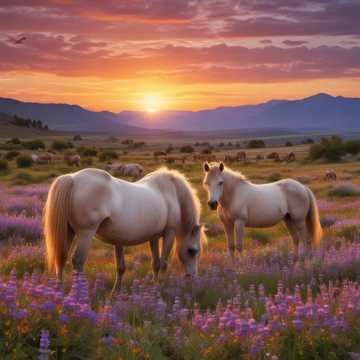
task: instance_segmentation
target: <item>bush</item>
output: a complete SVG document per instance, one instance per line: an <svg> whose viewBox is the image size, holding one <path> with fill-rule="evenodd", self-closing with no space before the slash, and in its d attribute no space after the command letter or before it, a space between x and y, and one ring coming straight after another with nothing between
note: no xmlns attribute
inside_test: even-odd
<svg viewBox="0 0 360 360"><path fill-rule="evenodd" d="M264 148L265 146L265 142L263 140L255 139L254 140L250 140L247 144L247 148Z"/></svg>
<svg viewBox="0 0 360 360"><path fill-rule="evenodd" d="M182 146L180 149L180 152L183 153L192 153L194 152L194 148L190 145L184 145L186 146Z"/></svg>
<svg viewBox="0 0 360 360"><path fill-rule="evenodd" d="M285 144L286 147L292 147L293 145L293 143L289 141L288 140Z"/></svg>
<svg viewBox="0 0 360 360"><path fill-rule="evenodd" d="M13 138L9 140L5 143L7 144L20 145L21 143L20 139L18 138Z"/></svg>
<svg viewBox="0 0 360 360"><path fill-rule="evenodd" d="M356 196L360 195L360 187L357 185L350 183L348 184L341 184L335 187L328 192L328 195L334 197L347 197Z"/></svg>
<svg viewBox="0 0 360 360"><path fill-rule="evenodd" d="M351 141L347 141L345 145L345 149L346 153L348 153L352 155L357 155L360 151L360 141L353 140Z"/></svg>
<svg viewBox="0 0 360 360"><path fill-rule="evenodd" d="M93 157L97 156L98 152L99 151L95 148L90 148L80 147L79 149L78 147L78 152L81 156L88 157Z"/></svg>
<svg viewBox="0 0 360 360"><path fill-rule="evenodd" d="M57 140L52 143L51 148L57 151L62 151L66 149L70 149L74 147L72 143L60 140Z"/></svg>
<svg viewBox="0 0 360 360"><path fill-rule="evenodd" d="M32 158L28 155L21 155L16 159L17 167L20 168L28 168L32 166L33 165L33 161Z"/></svg>
<svg viewBox="0 0 360 360"><path fill-rule="evenodd" d="M308 156L308 159L312 160L316 160L322 158L324 158L329 161L338 161L346 154L345 145L341 137L337 136L333 136L330 138L322 138L320 144L313 144L310 148Z"/></svg>
<svg viewBox="0 0 360 360"><path fill-rule="evenodd" d="M36 180L31 174L23 172L16 174L13 178L13 184L16 185L25 185L30 184L36 182Z"/></svg>
<svg viewBox="0 0 360 360"><path fill-rule="evenodd" d="M282 179L282 174L277 172L276 172L269 174L266 178L266 180L272 182L277 181Z"/></svg>
<svg viewBox="0 0 360 360"><path fill-rule="evenodd" d="M25 142L22 143L22 146L27 149L32 150L45 149L45 145L43 141L39 139L34 139L36 140L33 140Z"/></svg>
<svg viewBox="0 0 360 360"><path fill-rule="evenodd" d="M261 245L266 245L270 243L271 241L271 236L269 233L261 231L255 230L251 230L249 233L249 237L254 240L258 241Z"/></svg>
<svg viewBox="0 0 360 360"><path fill-rule="evenodd" d="M172 145L170 145L166 148L165 152L168 154L173 152L174 148Z"/></svg>
<svg viewBox="0 0 360 360"><path fill-rule="evenodd" d="M1 159L0 160L0 172L5 172L9 171L9 165L7 160Z"/></svg>
<svg viewBox="0 0 360 360"><path fill-rule="evenodd" d="M81 165L84 166L92 166L93 164L93 159L90 157L83 157L85 158L81 158Z"/></svg>
<svg viewBox="0 0 360 360"><path fill-rule="evenodd" d="M204 154L212 154L212 149L210 148L206 148L202 150L201 153Z"/></svg>
<svg viewBox="0 0 360 360"><path fill-rule="evenodd" d="M11 150L13 151L10 151L5 154L5 158L10 161L15 158L21 153L15 150Z"/></svg>
<svg viewBox="0 0 360 360"><path fill-rule="evenodd" d="M73 141L81 141L82 139L81 135L78 134L73 137Z"/></svg>
<svg viewBox="0 0 360 360"><path fill-rule="evenodd" d="M103 161L107 161L111 160L118 159L118 156L116 152L112 150L105 150L101 152L100 152L98 156L99 160L103 162Z"/></svg>

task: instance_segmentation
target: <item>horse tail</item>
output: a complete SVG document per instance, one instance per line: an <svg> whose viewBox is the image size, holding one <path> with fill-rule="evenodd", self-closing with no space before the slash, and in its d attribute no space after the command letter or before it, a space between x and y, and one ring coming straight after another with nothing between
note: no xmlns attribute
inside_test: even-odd
<svg viewBox="0 0 360 360"><path fill-rule="evenodd" d="M44 214L43 218L45 241L47 253L47 260L49 271L55 269L59 278L65 265L72 240L71 235L70 237L71 232L69 228L69 221L71 213L71 199L73 184L73 179L71 175L62 175L55 180L50 187L46 202L44 209Z"/></svg>
<svg viewBox="0 0 360 360"><path fill-rule="evenodd" d="M320 222L319 212L315 197L312 191L307 187L306 188L310 202L310 206L306 217L306 223L309 234L310 233L312 245L316 248L320 245L322 236L322 228Z"/></svg>

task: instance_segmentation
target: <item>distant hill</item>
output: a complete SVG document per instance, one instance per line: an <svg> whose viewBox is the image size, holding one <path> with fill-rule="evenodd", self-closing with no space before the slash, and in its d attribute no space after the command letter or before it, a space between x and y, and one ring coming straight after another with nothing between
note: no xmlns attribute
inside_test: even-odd
<svg viewBox="0 0 360 360"><path fill-rule="evenodd" d="M122 124L119 120L116 114L109 112L96 112L87 110L77 105L59 104L44 104L40 103L24 102L12 99L0 98L0 112L19 115L19 116L39 119L51 129L60 131L79 132L110 133L123 134L127 135L136 134L149 131L143 129L139 129L130 125Z"/></svg>
<svg viewBox="0 0 360 360"><path fill-rule="evenodd" d="M53 132L43 127L41 123L33 123L33 120L20 118L19 117L4 113L0 113L0 135L3 137L31 137L39 135L46 135L53 134Z"/></svg>
<svg viewBox="0 0 360 360"><path fill-rule="evenodd" d="M77 105L28 103L10 99L0 98L0 111L40 119L52 129L66 131L123 134L143 134L159 129L175 131L202 131L211 132L219 130L263 129L318 130L360 129L360 98L335 97L327 94L321 93L299 100L272 100L268 102L256 105L247 105L232 107L222 107L214 109L195 111L167 111L156 113L151 113L135 111L124 111L116 113L106 111L98 112L86 110Z"/></svg>
<svg viewBox="0 0 360 360"><path fill-rule="evenodd" d="M257 128L306 129L313 130L348 129L360 129L360 98L333 97L327 94L318 94L299 100L274 100L256 105L247 105L235 107L223 107L210 110L205 110L193 112L185 111L171 111L154 115L151 121L151 127L167 128L192 131L197 130L203 131ZM143 127L149 126L148 116L140 112L123 112L118 115L127 123Z"/></svg>

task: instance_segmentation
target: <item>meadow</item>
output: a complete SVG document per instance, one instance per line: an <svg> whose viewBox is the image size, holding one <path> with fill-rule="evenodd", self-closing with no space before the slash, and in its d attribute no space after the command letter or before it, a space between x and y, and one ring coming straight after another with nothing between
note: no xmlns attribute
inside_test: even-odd
<svg viewBox="0 0 360 360"><path fill-rule="evenodd" d="M227 154L235 154L244 144L237 144L236 139L214 139L210 143L199 140L179 138L145 138L145 144L137 145L115 138L84 136L82 140L62 139L73 142L74 148L96 148L98 153L82 157L81 169L88 166L104 168L108 159L98 155L107 151L115 152L117 157L113 162L138 163L144 166L146 173L165 165L183 172L197 190L203 206L202 222L207 228L208 242L200 259L199 276L191 281L184 279L177 259L173 259L167 273L158 283L152 280L150 251L147 244L126 249L126 271L122 290L117 299L110 299L110 291L115 275L112 247L95 240L84 273L74 273L68 263L64 284L60 285L46 268L42 238L42 209L51 180L61 174L77 170L63 161L63 152L57 151L55 163L18 167L16 156L8 161L8 167L0 174L0 359L179 359L355 359L360 357L360 163L357 156L346 156L335 164L322 161L305 161L310 145L284 146L246 150L249 163L234 162L231 167L242 172L253 182L260 183L291 177L309 186L316 195L324 231L322 246L310 255L295 260L289 236L284 225L280 224L270 229L246 229L245 252L233 260L227 255L225 237L216 213L206 207L207 195L202 186L203 173L202 160L193 160L193 153L180 152L182 147L191 146L195 153L206 155L209 151L220 160ZM266 155L274 151L284 154L294 152L297 160L289 163L270 160L255 161L258 154ZM153 154L170 148L174 157L187 156L188 160L165 164ZM4 158L9 151L16 151L28 156L35 151L3 145L0 151ZM325 181L324 176L326 169L334 169L338 181ZM56 138L44 138L45 147L50 147Z"/></svg>

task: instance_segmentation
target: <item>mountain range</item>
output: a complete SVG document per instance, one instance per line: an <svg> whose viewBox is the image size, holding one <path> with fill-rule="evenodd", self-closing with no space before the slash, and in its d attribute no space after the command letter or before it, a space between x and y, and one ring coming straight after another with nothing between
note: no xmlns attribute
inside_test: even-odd
<svg viewBox="0 0 360 360"><path fill-rule="evenodd" d="M165 111L152 113L137 111L124 111L116 113L107 111L98 112L87 110L77 105L59 104L48 104L25 102L12 99L0 98L0 112L8 113L39 120L48 125L50 129L62 131L97 133L110 133L116 135L144 134L151 133L156 130L179 131L203 131L210 132L222 130L262 129L323 130L360 129L360 98L350 98L339 96L332 96L324 93L320 93L300 100L273 100L255 105L246 105L230 107L221 107L213 109L196 111Z"/></svg>

